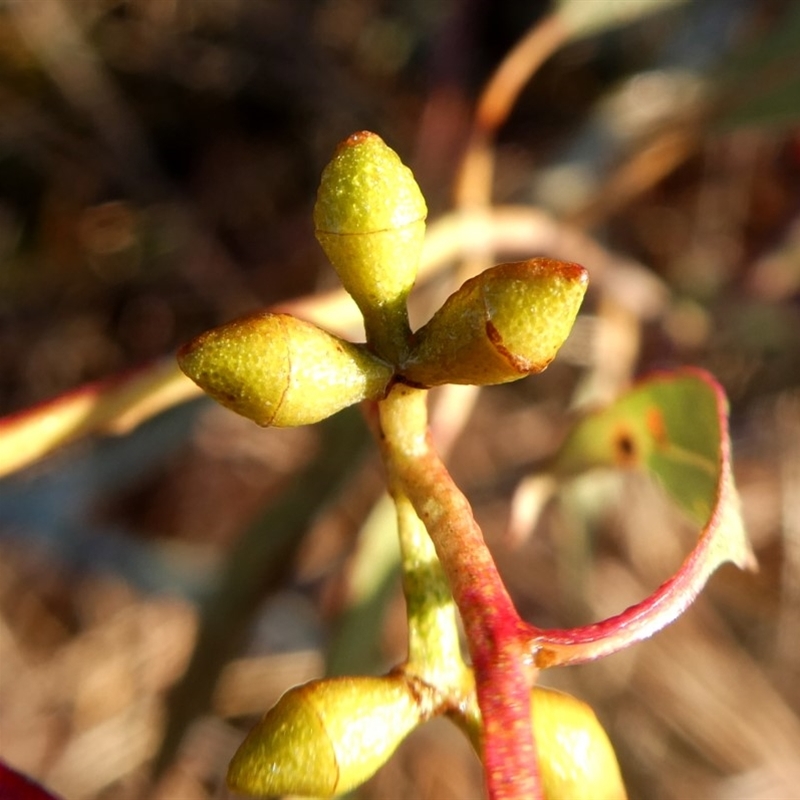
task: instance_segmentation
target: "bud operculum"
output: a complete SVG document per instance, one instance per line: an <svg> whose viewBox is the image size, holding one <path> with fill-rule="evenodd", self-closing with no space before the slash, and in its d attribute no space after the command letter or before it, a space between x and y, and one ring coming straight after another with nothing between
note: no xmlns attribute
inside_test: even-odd
<svg viewBox="0 0 800 800"><path fill-rule="evenodd" d="M263 426L298 426L319 421L348 406L365 399L378 399L384 397L393 369L362 346L347 342L311 324L286 314L261 313L240 319L201 334L178 352L180 368L205 391L223 405Z"/></svg>
<svg viewBox="0 0 800 800"><path fill-rule="evenodd" d="M431 713L418 700L410 685L398 674L382 677L347 677L318 680L289 690L248 735L231 762L227 778L229 787L235 791L259 796L288 794L308 796L330 796L348 791L369 778L385 763L405 736Z"/></svg>
<svg viewBox="0 0 800 800"><path fill-rule="evenodd" d="M425 230L426 204L412 173L378 135L360 131L340 144L332 160L323 172L314 213L316 235L346 289L364 311L405 298L414 283Z"/></svg>
<svg viewBox="0 0 800 800"><path fill-rule="evenodd" d="M413 336L411 355L398 371L402 378L415 385L432 386L447 383L486 385L508 382L541 371L547 367L570 332L587 286L587 272L578 265L541 258L496 266L469 280L449 298L429 322Z"/></svg>

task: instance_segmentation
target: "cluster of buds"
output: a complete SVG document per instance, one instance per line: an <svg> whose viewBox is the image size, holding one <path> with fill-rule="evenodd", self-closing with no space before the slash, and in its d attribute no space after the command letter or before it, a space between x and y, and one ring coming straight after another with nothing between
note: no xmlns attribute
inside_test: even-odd
<svg viewBox="0 0 800 800"><path fill-rule="evenodd" d="M587 275L583 267L543 258L499 265L472 279L452 294L426 325L412 333L405 303L414 283L423 244L427 208L412 173L378 136L363 131L343 141L323 174L314 214L317 237L343 284L364 315L367 343L350 343L310 323L285 314L260 313L206 332L182 348L178 356L182 370L218 402L261 425L294 426L316 422L362 400L382 401L397 382L421 389L447 383L485 385L509 382L544 369L550 363L571 329L586 289ZM284 794L328 796L348 791L372 776L413 728L439 713L458 717L447 693L400 667L386 676L321 679L289 690L250 733L231 762L228 781L232 790L258 796ZM533 728L540 745L540 771L545 797L620 798L625 796L613 751L592 710L572 697L536 687L532 691ZM460 724L480 741L480 719L476 728L463 716Z"/></svg>
<svg viewBox="0 0 800 800"><path fill-rule="evenodd" d="M318 238L342 282L365 315L367 344L352 344L312 324L285 314L260 313L206 332L180 349L179 362L184 372L217 401L260 425L295 426L317 422L361 400L381 400L396 381L423 388L448 383L486 385L508 382L543 370L552 360L571 329L588 283L584 268L545 258L499 265L464 283L421 329L412 334L404 328L407 297L414 283L424 237L426 206L412 173L375 133L357 133L342 143L324 172L314 213Z"/></svg>

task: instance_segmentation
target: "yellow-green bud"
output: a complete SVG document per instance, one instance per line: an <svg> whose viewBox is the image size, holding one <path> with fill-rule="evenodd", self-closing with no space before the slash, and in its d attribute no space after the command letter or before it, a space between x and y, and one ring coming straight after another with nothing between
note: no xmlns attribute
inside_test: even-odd
<svg viewBox="0 0 800 800"><path fill-rule="evenodd" d="M587 287L588 275L582 266L539 257L529 261L500 264L465 282L414 336L410 358L399 368L399 374L410 383L419 386L432 386L446 383L486 385L508 382L546 369L570 332Z"/></svg>
<svg viewBox="0 0 800 800"><path fill-rule="evenodd" d="M319 421L348 406L365 399L383 398L393 369L362 346L346 342L314 325L286 314L261 313L240 319L203 333L178 351L180 368L206 392L221 404L263 426L298 426Z"/></svg>
<svg viewBox="0 0 800 800"><path fill-rule="evenodd" d="M361 132L352 135L339 145L332 160L323 171L314 212L316 235L346 289L362 309L384 305L405 298L415 281L425 230L426 204L412 173L392 150L375 133Z"/></svg>
<svg viewBox="0 0 800 800"><path fill-rule="evenodd" d="M590 706L568 694L535 686L532 695L532 717L544 800L625 800L626 792L612 745Z"/></svg>
<svg viewBox="0 0 800 800"><path fill-rule="evenodd" d="M236 792L259 796L288 794L306 796L326 797L349 791L371 777L388 759L402 740L426 715L410 687L401 676L390 675L383 677L344 677L314 681L288 691L247 736L230 763L227 779L229 787Z"/></svg>

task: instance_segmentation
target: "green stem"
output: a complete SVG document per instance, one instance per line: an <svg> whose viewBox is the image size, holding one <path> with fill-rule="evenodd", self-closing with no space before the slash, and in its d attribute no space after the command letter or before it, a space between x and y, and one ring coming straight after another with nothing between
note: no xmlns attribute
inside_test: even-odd
<svg viewBox="0 0 800 800"><path fill-rule="evenodd" d="M521 621L501 580L467 500L455 484L432 446L427 424L426 392L398 384L379 405L381 446L391 485L400 486L429 533L463 621L476 679L476 690L483 721L483 758L490 800L528 800L541 797L530 710L530 690L536 671L521 644Z"/></svg>
<svg viewBox="0 0 800 800"><path fill-rule="evenodd" d="M403 490L398 486L390 486L397 510L398 530L401 550L402 578L407 607L409 635L409 646L406 670L442 691L454 689L460 692L464 684L467 670L461 654L455 607L447 580L429 535Z"/></svg>
<svg viewBox="0 0 800 800"><path fill-rule="evenodd" d="M392 364L401 364L407 360L411 333L406 302L406 294L378 305L364 303L359 305L364 319L367 343L377 355Z"/></svg>

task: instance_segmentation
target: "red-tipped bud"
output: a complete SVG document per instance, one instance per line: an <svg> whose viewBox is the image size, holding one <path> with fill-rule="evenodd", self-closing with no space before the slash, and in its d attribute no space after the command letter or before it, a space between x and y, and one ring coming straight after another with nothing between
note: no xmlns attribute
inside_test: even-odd
<svg viewBox="0 0 800 800"><path fill-rule="evenodd" d="M415 334L411 355L398 373L411 383L420 386L432 386L447 383L485 385L508 382L546 369L570 332L587 287L588 275L583 267L540 257L529 261L501 264L468 281L450 297L428 323Z"/></svg>

